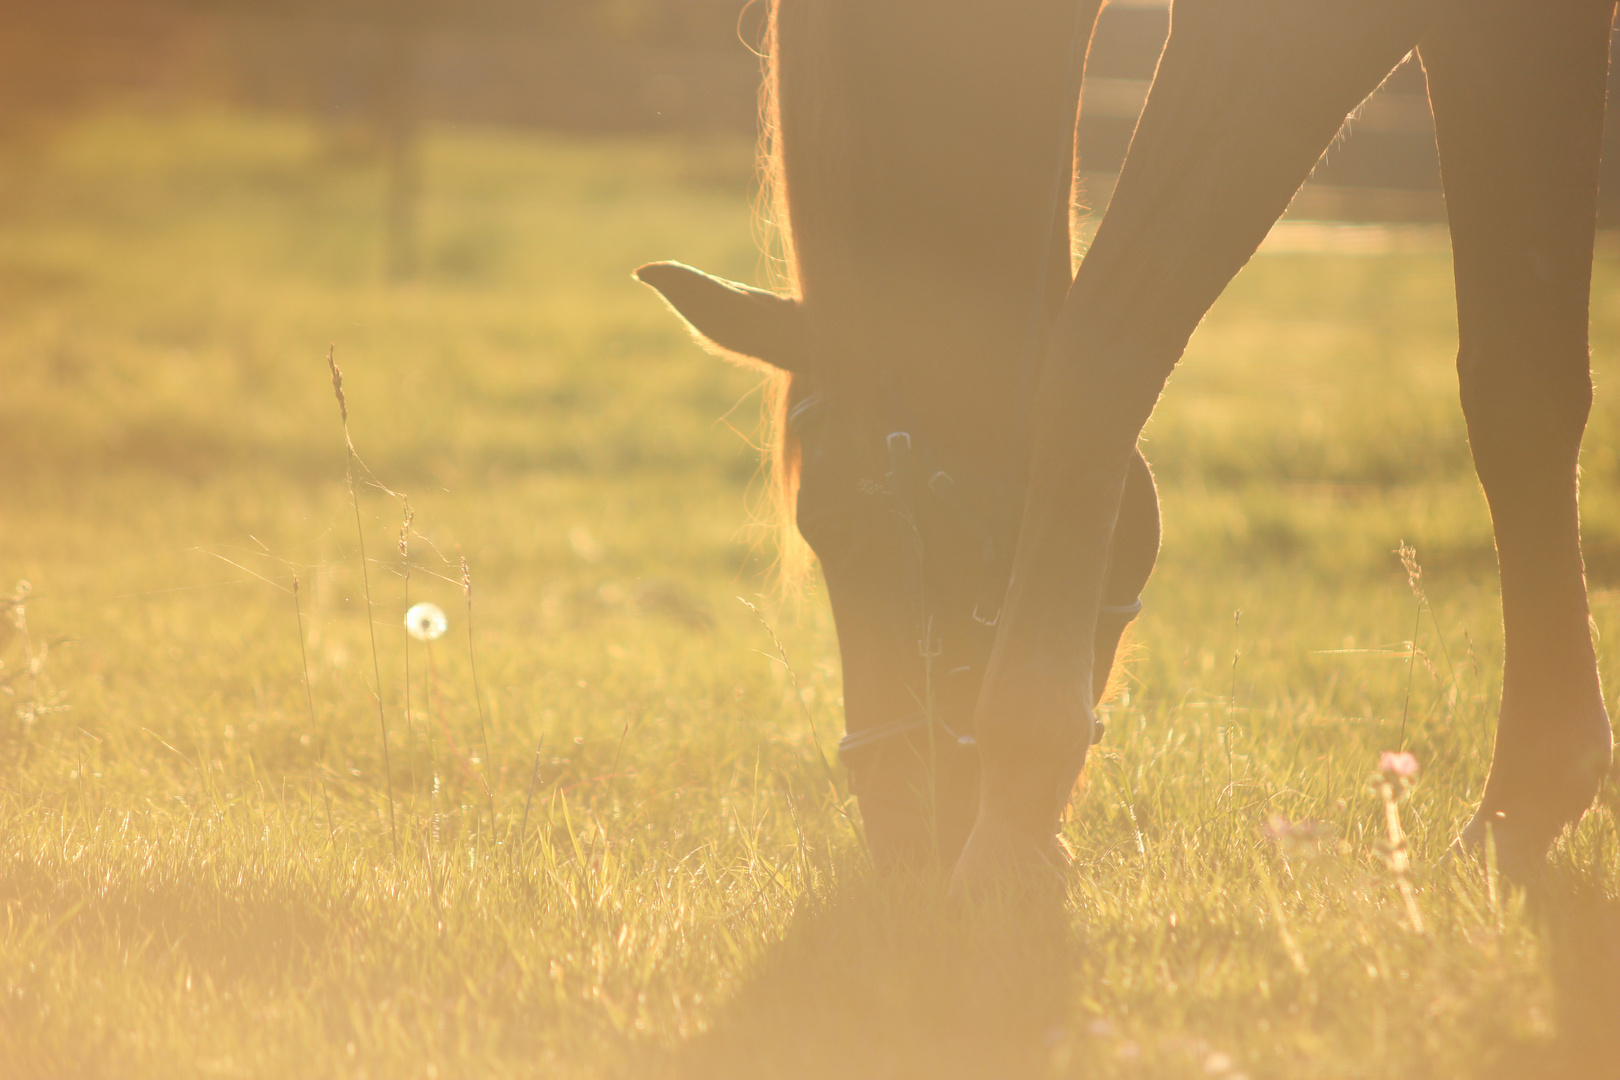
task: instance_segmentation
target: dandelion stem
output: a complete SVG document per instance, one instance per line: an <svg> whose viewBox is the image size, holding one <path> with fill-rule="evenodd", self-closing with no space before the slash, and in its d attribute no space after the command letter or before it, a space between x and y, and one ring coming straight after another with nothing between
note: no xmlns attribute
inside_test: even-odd
<svg viewBox="0 0 1620 1080"><path fill-rule="evenodd" d="M425 723L430 776L430 840L437 840L439 829L438 796L440 785L433 734L433 723ZM425 709L434 710L442 726L442 698L438 693L436 666L431 639L427 644L429 664L424 691Z"/></svg>
<svg viewBox="0 0 1620 1080"><path fill-rule="evenodd" d="M404 714L407 730L407 752L410 765L411 789L411 811L413 816L418 785L415 763L414 740L411 703L410 628L407 624L404 642L404 685L405 689ZM409 587L411 571L408 537L414 515L407 498L403 500L403 521L399 538L399 549L402 560L404 587L404 607L407 612L411 611Z"/></svg>
<svg viewBox="0 0 1620 1080"><path fill-rule="evenodd" d="M491 837L494 842L496 824L496 812L493 791L488 778L488 770L493 766L476 664L472 606L472 586L469 567L466 558L461 556L462 582L468 612L467 634L470 668L484 754L483 768L479 771L489 804L491 816Z"/></svg>

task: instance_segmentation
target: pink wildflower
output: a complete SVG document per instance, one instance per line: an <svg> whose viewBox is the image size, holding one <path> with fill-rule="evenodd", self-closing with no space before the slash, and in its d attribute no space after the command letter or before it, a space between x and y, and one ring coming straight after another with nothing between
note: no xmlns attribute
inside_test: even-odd
<svg viewBox="0 0 1620 1080"><path fill-rule="evenodd" d="M1379 770L1388 777L1404 780L1410 780L1416 776L1419 770L1419 763L1415 756L1409 751L1390 752L1386 751L1380 755Z"/></svg>

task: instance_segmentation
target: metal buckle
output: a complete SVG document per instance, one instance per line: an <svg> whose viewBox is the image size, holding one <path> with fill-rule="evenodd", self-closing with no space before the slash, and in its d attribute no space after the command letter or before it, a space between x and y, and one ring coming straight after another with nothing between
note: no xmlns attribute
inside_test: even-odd
<svg viewBox="0 0 1620 1080"><path fill-rule="evenodd" d="M902 431L896 431L888 434L885 441L892 468L897 469L902 465L908 462L913 447L910 432Z"/></svg>

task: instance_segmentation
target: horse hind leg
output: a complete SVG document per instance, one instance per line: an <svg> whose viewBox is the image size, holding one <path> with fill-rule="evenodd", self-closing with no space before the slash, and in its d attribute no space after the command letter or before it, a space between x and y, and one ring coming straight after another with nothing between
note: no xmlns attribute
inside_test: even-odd
<svg viewBox="0 0 1620 1080"><path fill-rule="evenodd" d="M1435 118L1454 252L1460 343L1458 362L1461 396L1474 460L1492 514L1501 580L1505 642L1502 704L1491 770L1478 811L1463 833L1462 844L1479 848L1490 831L1504 869L1532 874L1562 829L1585 813L1609 767L1612 745L1590 633L1578 527L1577 458L1592 395L1586 330L1612 0L1484 0L1452 6L1421 46Z"/></svg>

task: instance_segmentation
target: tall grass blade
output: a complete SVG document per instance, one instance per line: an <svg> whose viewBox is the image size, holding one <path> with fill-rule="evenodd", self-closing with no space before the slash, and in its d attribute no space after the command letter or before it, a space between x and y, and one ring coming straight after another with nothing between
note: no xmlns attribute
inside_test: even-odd
<svg viewBox="0 0 1620 1080"><path fill-rule="evenodd" d="M329 348L327 360L332 376L334 392L339 404L346 447L346 479L356 523L366 614L374 671L374 682L382 744L392 855L397 862L399 849L388 732L382 693L382 684L367 560L365 551L364 532L354 474L354 467L357 455L348 428L346 403L341 372L335 361L335 346Z"/></svg>

